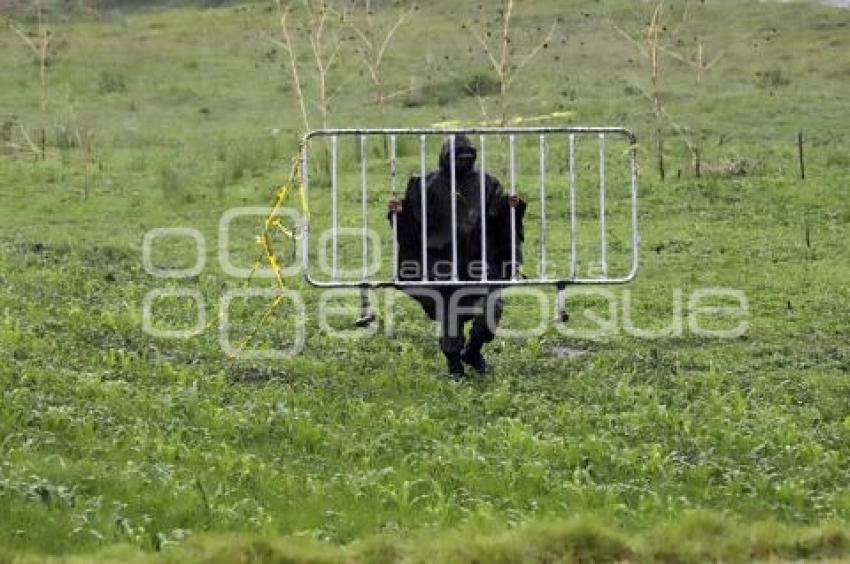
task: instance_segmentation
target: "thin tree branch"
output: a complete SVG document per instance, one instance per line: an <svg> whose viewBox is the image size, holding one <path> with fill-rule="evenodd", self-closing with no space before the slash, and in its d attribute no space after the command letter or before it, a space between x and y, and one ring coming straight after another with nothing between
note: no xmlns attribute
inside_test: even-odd
<svg viewBox="0 0 850 564"><path fill-rule="evenodd" d="M556 28L557 24L554 22L548 34L532 51L528 53L512 72L507 84L510 86L515 78L522 70L543 48L547 47L550 42Z"/></svg>
<svg viewBox="0 0 850 564"><path fill-rule="evenodd" d="M280 0L276 0L278 10L281 14L280 19L280 23L282 34L284 38L284 43L275 42L280 45L287 51L294 84L299 101L299 105L305 132L310 130L309 120L305 103L305 98L297 66L297 62L288 27L287 18L291 9L291 5L287 4L285 9L281 10Z"/></svg>
<svg viewBox="0 0 850 564"><path fill-rule="evenodd" d="M392 27L387 33L378 52L376 61L379 68L385 52L392 39L393 36L399 28L405 21L409 17L415 12L417 6L412 6L409 10L401 15Z"/></svg>
<svg viewBox="0 0 850 564"><path fill-rule="evenodd" d="M495 72L501 77L501 67L499 63L495 58L492 53L484 37L476 33L472 33L482 46L492 65Z"/></svg>
<svg viewBox="0 0 850 564"><path fill-rule="evenodd" d="M629 34L624 30L615 24L612 24L614 29L630 42L634 47L638 49L643 56L647 58L651 58L649 54L643 46L640 41L636 40Z"/></svg>
<svg viewBox="0 0 850 564"><path fill-rule="evenodd" d="M25 44L33 53L36 57L40 57L40 51L29 37L23 32L13 23L11 19L6 20L7 25Z"/></svg>

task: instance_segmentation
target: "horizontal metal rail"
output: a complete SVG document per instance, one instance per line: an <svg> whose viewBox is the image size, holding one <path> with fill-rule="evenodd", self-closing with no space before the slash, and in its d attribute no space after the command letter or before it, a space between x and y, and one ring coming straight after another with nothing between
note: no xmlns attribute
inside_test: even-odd
<svg viewBox="0 0 850 564"><path fill-rule="evenodd" d="M331 137L330 166L331 187L332 271L331 280L317 280L311 273L309 256L310 226L306 216L302 228L302 263L305 280L313 286L323 288L460 287L557 286L560 290L569 285L584 284L626 284L637 276L639 256L637 139L630 130L619 127L473 127L469 128L357 128L312 130L304 136L301 157L302 180L305 198L309 198L308 145L312 138ZM516 208L510 207L511 268L510 279L489 279L485 272L481 280L465 280L458 277L457 204L454 196L451 205L451 247L452 265L450 279L428 279L428 254L427 241L428 233L426 181L426 140L428 136L446 137L450 144L450 186L453 197L457 190L454 146L457 135L478 136L478 160L480 176L481 212L482 264L486 262L487 250L484 187L486 179L486 136L506 136L509 144L509 172L508 195L517 194L516 136L537 136L539 140L540 247L541 275L535 278L519 278L516 268L515 242ZM397 137L411 136L419 138L419 184L423 273L421 279L401 281L397 277L398 255L397 226L396 217L392 218L393 252L393 279L372 279L368 270L367 207L368 184L367 169L367 140L368 136L382 136L389 139L390 195L396 197L397 165ZM608 135L624 136L629 144L630 160L631 265L626 275L609 278L606 212L606 185L605 140ZM362 275L359 280L339 280L338 275L338 139L343 136L359 138L362 251ZM577 180L576 146L577 136L597 136L599 158L598 167L600 259L602 276L581 278L578 274L578 220L576 200ZM569 275L563 278L547 276L546 197L546 152L552 145L546 137L550 135L565 135L567 143L567 193L569 209Z"/></svg>
<svg viewBox="0 0 850 564"><path fill-rule="evenodd" d="M303 136L304 143L315 137L341 136L378 135L440 135L444 136L453 135L507 135L511 134L524 135L564 133L569 134L619 134L628 138L631 144L637 144L637 138L629 129L620 127L567 127L542 126L538 127L481 127L459 128L333 128L312 130Z"/></svg>

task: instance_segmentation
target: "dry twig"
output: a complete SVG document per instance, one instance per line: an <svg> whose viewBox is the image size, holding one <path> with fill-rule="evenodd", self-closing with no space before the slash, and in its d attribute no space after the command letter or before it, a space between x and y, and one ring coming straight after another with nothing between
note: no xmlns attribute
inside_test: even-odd
<svg viewBox="0 0 850 564"><path fill-rule="evenodd" d="M500 122L503 127L508 122L509 106L508 94L511 86L516 78L538 53L549 45L556 29L557 24L553 24L545 38L529 51L518 63L514 65L514 59L512 31L513 0L502 0L501 9L502 17L499 56L495 56L495 49L487 42L487 34L481 30L474 33L499 81L500 90L499 95ZM479 103L482 113L486 119L487 114L483 101L479 96Z"/></svg>
<svg viewBox="0 0 850 564"><path fill-rule="evenodd" d="M376 100L383 115L384 103L388 98L385 89L383 70L383 64L386 51L398 29L410 18L418 8L414 5L400 15L390 27L383 31L375 23L371 10L367 7L365 11L364 24L360 26L355 19L351 19L351 26L363 46L362 54L364 62L369 72L375 90Z"/></svg>

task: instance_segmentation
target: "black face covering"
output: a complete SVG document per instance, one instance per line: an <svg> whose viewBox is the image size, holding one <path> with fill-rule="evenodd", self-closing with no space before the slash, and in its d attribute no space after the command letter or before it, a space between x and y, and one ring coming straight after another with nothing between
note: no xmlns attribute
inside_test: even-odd
<svg viewBox="0 0 850 564"><path fill-rule="evenodd" d="M467 136L460 134L455 137L454 156L456 178L461 179L470 176L474 171L474 167L477 154L476 150ZM450 142L447 138L443 145L440 156L440 167L443 174L447 176L450 174L450 167L451 163L450 154Z"/></svg>
<svg viewBox="0 0 850 564"><path fill-rule="evenodd" d="M456 154L455 165L455 170L457 178L462 178L470 175L473 173L475 161L474 155L467 153L462 153L460 154Z"/></svg>

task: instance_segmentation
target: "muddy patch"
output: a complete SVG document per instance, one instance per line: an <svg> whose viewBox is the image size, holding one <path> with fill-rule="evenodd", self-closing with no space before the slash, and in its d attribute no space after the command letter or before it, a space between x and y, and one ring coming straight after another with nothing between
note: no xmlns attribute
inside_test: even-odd
<svg viewBox="0 0 850 564"><path fill-rule="evenodd" d="M552 347L551 353L554 358L559 359L572 359L582 357L591 354L591 351L571 347L563 345Z"/></svg>

